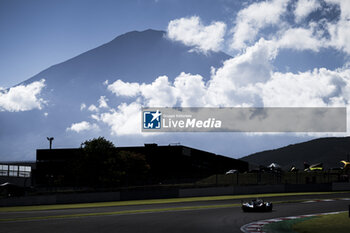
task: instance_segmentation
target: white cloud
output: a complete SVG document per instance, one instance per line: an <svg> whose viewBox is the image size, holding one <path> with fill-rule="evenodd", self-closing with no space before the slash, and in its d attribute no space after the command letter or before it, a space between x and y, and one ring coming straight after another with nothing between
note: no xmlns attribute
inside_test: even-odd
<svg viewBox="0 0 350 233"><path fill-rule="evenodd" d="M79 133L83 131L98 130L99 130L99 129L98 125L94 123L95 124L92 124L86 121L84 121L77 123L73 123L70 127L65 130L69 131L73 131Z"/></svg>
<svg viewBox="0 0 350 233"><path fill-rule="evenodd" d="M118 80L113 83L109 85L108 86L108 90L117 95L118 96L134 97L135 96L139 93L140 89L140 87L138 83L126 83L121 80Z"/></svg>
<svg viewBox="0 0 350 233"><path fill-rule="evenodd" d="M82 103L80 107L80 109L81 111L85 109L87 108L85 107L87 107L85 103Z"/></svg>
<svg viewBox="0 0 350 233"><path fill-rule="evenodd" d="M229 48L237 50L244 50L255 43L260 40L259 35L265 39L275 41L279 48L284 49L292 49L300 51L306 50L310 50L318 52L320 48L327 48L331 47L337 50L350 54L350 26L349 22L350 14L350 1L346 0L325 0L326 3L339 5L340 9L340 16L339 20L328 21L328 17L318 21L311 21L308 25L302 24L306 17L311 13L323 7L320 1L314 0L300 0L296 2L294 11L295 21L301 25L292 25L286 20L288 5L290 1L280 0L271 0L252 3L245 8L239 11L235 20L236 25L231 30L233 37ZM328 8L323 11L327 14ZM260 33L265 29L264 34Z"/></svg>
<svg viewBox="0 0 350 233"><path fill-rule="evenodd" d="M180 41L189 46L195 46L195 48L205 53L211 50L214 51L219 51L221 47L224 40L224 36L226 31L226 24L222 22L213 22L208 26L204 26L199 17L193 16L194 17L186 18L176 19L169 22L167 30L168 31L167 36L171 39L176 41Z"/></svg>
<svg viewBox="0 0 350 233"><path fill-rule="evenodd" d="M99 107L100 108L109 108L108 103L107 105L108 99L105 97L107 96L101 96L99 100L98 99Z"/></svg>
<svg viewBox="0 0 350 233"><path fill-rule="evenodd" d="M260 39L256 44L246 49L244 53L224 62L223 66L216 70L212 69L212 75L206 83L201 76L187 73L182 73L171 83L166 76L159 76L152 84L138 84L138 93L130 104L122 104L114 111L102 114L97 118L110 126L114 134L136 134L140 132L140 106L159 107L170 107L174 106L189 107L213 107L224 106L231 107L235 106L274 107L313 107L336 106L348 106L350 99L350 69L346 67L334 70L330 70L323 68L297 73L284 73L272 71L271 61L275 58L278 51L278 45L272 41ZM123 86L129 86L129 84L119 80L119 84Z"/></svg>
<svg viewBox="0 0 350 233"><path fill-rule="evenodd" d="M311 29L301 28L291 28L283 32L283 34L276 42L279 48L286 48L293 49L301 51L306 50L310 50L317 51L322 47L327 47L326 43L325 42L322 38L316 37L313 33Z"/></svg>
<svg viewBox="0 0 350 233"><path fill-rule="evenodd" d="M110 126L112 135L118 135L137 134L141 134L141 106L138 102L134 102L128 105L124 103L118 106L118 108L109 112L103 113L100 115L99 120L104 123Z"/></svg>
<svg viewBox="0 0 350 233"><path fill-rule="evenodd" d="M331 46L339 50L350 52L350 43L349 24L345 15L350 16L350 10L342 11L346 3L337 1L341 6L342 10L341 20L329 24L325 19L320 22L311 22L305 25L301 22L309 14L320 7L319 3L314 1L298 1L294 13L299 26L293 26L289 24L283 14L286 13L288 1L280 0L271 0L251 4L238 13L233 37L232 48L242 49L240 53L225 61L221 67L217 69L212 68L211 75L207 81L200 75L181 72L172 82L167 76L160 76L151 83L130 83L119 80L107 85L108 90L118 96L128 97L130 102L121 104L115 109L106 109L102 114L102 109L91 116L95 120L108 125L112 133L117 135L134 134L140 134L141 121L140 110L142 106L153 107L216 107L223 106L232 107L236 106L273 107L312 107L335 106L348 106L350 99L350 67L345 67L332 70L321 68L312 69L308 71L283 73L276 70L272 63L282 49L292 49L301 52L307 50L319 52L321 48L327 48ZM175 40L179 40L188 45L194 46L203 51L219 49L222 44L221 39L210 39L210 46L200 39L201 34L209 32L214 23L206 28L197 16L170 21L168 28L168 36ZM264 33L267 34L266 38L259 37L259 31L269 27ZM329 37L323 36L329 32ZM198 33L198 37L192 36Z"/></svg>
<svg viewBox="0 0 350 233"><path fill-rule="evenodd" d="M8 111L12 112L27 111L35 109L42 109L42 107L46 102L41 98L39 96L42 90L45 86L45 81L43 78L42 80L33 82L29 84L25 85L21 85L13 87L6 91L2 90L0 93L0 111Z"/></svg>
<svg viewBox="0 0 350 233"><path fill-rule="evenodd" d="M173 84L174 91L174 95L178 100L179 104L183 107L193 107L204 106L207 104L206 97L206 90L207 92L202 76L198 75L195 75L187 74L183 72L177 77L176 78Z"/></svg>
<svg viewBox="0 0 350 233"><path fill-rule="evenodd" d="M299 0L296 5L294 12L296 22L300 22L311 13L316 10L320 8L321 6L320 2L317 0Z"/></svg>
<svg viewBox="0 0 350 233"><path fill-rule="evenodd" d="M334 23L330 22L327 24L329 33L330 33L331 37L330 41L330 45L339 50L343 51L348 54L350 54L350 25L349 21L350 17L350 1L346 0L327 0L325 1L329 3L338 4L340 7L341 13L339 21L338 21Z"/></svg>
<svg viewBox="0 0 350 233"><path fill-rule="evenodd" d="M137 88L137 92L128 89L132 84L118 80L118 87L128 87L125 96L129 96L131 92L139 94L133 97L142 99L145 106L159 107L174 106L207 106L228 105L237 104L234 97L240 94L243 99L244 93L250 88L247 86L260 82L265 82L270 78L272 67L270 62L276 55L277 51L274 45L271 41L266 41L262 39L253 46L247 49L245 53L234 58L227 60L221 68L212 71L212 76L209 82L205 83L200 75L194 75L186 73L182 73L172 82L169 81L167 76L160 76L152 84L144 84L131 83ZM107 88L112 91L118 96L122 95L120 91L110 88L112 84Z"/></svg>
<svg viewBox="0 0 350 233"><path fill-rule="evenodd" d="M88 109L89 111L93 112L97 112L100 110L93 104L89 106Z"/></svg>
<svg viewBox="0 0 350 233"><path fill-rule="evenodd" d="M160 76L155 81L150 84L141 84L133 83L137 90L138 95L134 96L143 106L154 107L159 107L180 106L184 107L217 106L244 106L251 105L257 91L253 86L257 83L263 83L270 79L272 70L270 62L276 55L277 51L273 43L262 39L253 46L247 49L245 53L234 58L227 60L222 67L216 70L212 69L212 77L208 82L204 82L202 76L182 72L173 82L170 83L167 76ZM118 87L131 87L130 83L125 82L118 80ZM109 87L107 88L113 91L118 97L122 94L118 91ZM127 90L124 95L130 96L131 90ZM258 103L254 99L254 105Z"/></svg>
<svg viewBox="0 0 350 233"><path fill-rule="evenodd" d="M344 19L345 19L350 16L350 2L347 0L325 0L325 2L333 4L336 4L340 6L341 10L341 18Z"/></svg>
<svg viewBox="0 0 350 233"><path fill-rule="evenodd" d="M234 88L247 85L258 82L264 82L270 78L270 74L272 67L270 61L276 57L277 53L277 49L275 45L272 41L268 41L261 39L254 45L246 49L245 53L244 53L233 58L225 61L222 67L221 67L214 72L212 77L211 84L217 83L221 83L220 89Z"/></svg>
<svg viewBox="0 0 350 233"><path fill-rule="evenodd" d="M168 80L168 76L159 76L155 81L150 84L142 84L140 87L140 92L143 97L145 100L145 105L147 106L160 107L173 106L175 105L177 101L174 88Z"/></svg>
<svg viewBox="0 0 350 233"><path fill-rule="evenodd" d="M100 118L98 114L92 114L90 117L95 120L98 121L100 121Z"/></svg>
<svg viewBox="0 0 350 233"><path fill-rule="evenodd" d="M350 1L344 0L326 0L326 2L339 5L341 10L340 20L333 22L327 22L327 18L316 22L312 21L307 26L298 26L292 25L283 17L287 11L287 5L290 1L278 0L271 0L254 3L249 5L245 8L238 12L235 22L236 24L232 30L233 37L230 45L231 49L244 50L262 38L257 37L263 29L270 27L265 33L265 40L270 40L275 41L279 48L284 49L293 49L301 51L306 50L319 51L320 48L327 48L332 47L336 49L350 54L350 25L348 20L350 17ZM321 9L322 6L319 0L299 0L295 6L294 14L296 22L300 23L309 15L316 10ZM330 37L325 37L328 33Z"/></svg>
<svg viewBox="0 0 350 233"><path fill-rule="evenodd" d="M142 100L143 106L155 107L159 107L174 106L178 104L182 106L200 106L205 104L205 96L204 96L206 89L202 76L198 75L193 75L182 72L179 76L175 78L174 82L169 82L167 76L162 76L158 77L155 81L150 84L144 84L139 85L139 92L138 99ZM131 84L126 82L125 83L119 80L119 83L123 86L128 86ZM118 92L117 96L121 95ZM127 97L129 95L126 93Z"/></svg>
<svg viewBox="0 0 350 233"><path fill-rule="evenodd" d="M277 72L273 74L272 79L263 86L261 96L263 98L264 106L273 107L314 107L337 106L345 106L349 103L350 85L350 69L341 69L333 71L322 68L296 74L290 73L281 73Z"/></svg>
<svg viewBox="0 0 350 233"><path fill-rule="evenodd" d="M245 53L237 56L224 62L223 66L216 70L213 70L211 78L207 85L208 85L208 105L213 106L242 106L261 105L255 94L256 90L255 85L258 83L264 83L270 79L273 67L270 63L275 57L277 54L277 49L274 42L261 39L255 45L246 49Z"/></svg>
<svg viewBox="0 0 350 233"><path fill-rule="evenodd" d="M258 34L259 30L268 26L280 26L281 22L280 16L287 10L287 5L288 1L284 0L273 0L269 1L266 1L254 3L245 8L238 12L236 19L236 25L232 31L234 33L232 42L230 46L233 49L241 50L246 48L248 44L254 42Z"/></svg>
<svg viewBox="0 0 350 233"><path fill-rule="evenodd" d="M350 1L346 0L325 0L326 3L339 5L340 9L340 16L339 20L335 21L329 22L326 21L323 27L325 27L325 32L329 33L330 37L326 42L328 43L325 43L326 46L330 46L336 49L344 52L348 54L350 54L350 26L349 22L350 14Z"/></svg>
<svg viewBox="0 0 350 233"><path fill-rule="evenodd" d="M348 20L346 21L342 20L335 25L329 25L329 31L331 35L331 39L330 44L334 47L339 50L342 50L348 54L350 54L350 25Z"/></svg>
<svg viewBox="0 0 350 233"><path fill-rule="evenodd" d="M260 56L269 54L261 41L260 48L257 44L254 51L258 54L251 52L239 59L230 61L217 71L213 71L212 76L210 81L204 82L202 76L182 73L171 82L164 76L159 77L152 84L141 84L139 95L134 98L132 102L128 104L124 103L119 105L117 109L112 109L107 112L97 115L93 115L95 120L107 124L110 128L113 135L141 134L141 119L140 112L142 106L149 106L153 107L160 106L203 107L234 106L297 107L347 106L350 100L350 69L346 68L334 70L329 70L324 68L298 73L288 73L274 72L270 70L268 65L264 67L269 75L261 81L255 72L247 74L247 78L252 81L241 85L236 85L235 76L249 67L258 71L255 62L246 62L253 61L255 55L257 60ZM162 104L156 105L149 105L147 104L162 101ZM246 65L240 67L239 61ZM160 96L153 92L160 92ZM222 89L226 84L227 88L223 90ZM147 96L150 93L154 93L154 95ZM143 89L148 90L143 93Z"/></svg>
<svg viewBox="0 0 350 233"><path fill-rule="evenodd" d="M253 82L245 86L234 86L227 83L228 82L234 83L234 76L222 76L223 86L225 82L228 86L235 87L224 92L217 92L212 87L212 80L205 83L201 76L182 73L175 79L173 83L169 82L165 86L160 86L159 91L167 94L169 99L176 99L177 106L186 107L201 107L208 106L212 107L223 106L253 106L276 107L323 107L327 106L331 107L348 106L350 99L350 69L346 68L334 70L330 70L323 68L299 73L291 73L271 72L269 79L262 82ZM140 91L140 96L137 97L135 101L129 104L124 103L118 106L117 110L101 114L100 117L96 118L110 126L113 134L121 135L130 134L139 134L141 131L140 113L141 107L150 100L144 98ZM218 78L217 73L213 73L212 78ZM152 86L152 84L142 84L142 86ZM166 90L172 88L173 92L166 92ZM168 107L176 106L173 104L169 104Z"/></svg>
<svg viewBox="0 0 350 233"><path fill-rule="evenodd" d="M317 52L322 48L327 48L331 47L337 50L350 54L350 26L349 22L350 14L350 1L344 0L326 0L327 3L339 5L341 12L339 20L327 21L327 18L317 21L312 21L308 24L301 24L310 13L322 8L321 2L316 0L300 0L296 2L294 11L295 21L301 25L292 25L286 20L288 5L290 1L280 0L271 0L253 3L238 12L235 22L236 24L231 31L233 36L230 46L231 49L244 50L248 48L259 40L259 36L267 40L275 41L278 48L283 49L292 49L300 51L309 50ZM264 34L260 33L265 29Z"/></svg>

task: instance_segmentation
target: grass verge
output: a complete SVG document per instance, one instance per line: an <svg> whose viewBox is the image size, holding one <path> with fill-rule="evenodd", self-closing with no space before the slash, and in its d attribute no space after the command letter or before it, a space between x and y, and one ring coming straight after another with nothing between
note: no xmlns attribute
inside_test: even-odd
<svg viewBox="0 0 350 233"><path fill-rule="evenodd" d="M306 221L296 223L292 228L294 232L303 233L349 233L350 231L350 219L347 211L342 213L326 215L318 217L316 217Z"/></svg>
<svg viewBox="0 0 350 233"><path fill-rule="evenodd" d="M103 202L88 203L74 204L66 204L46 205L26 206L4 207L0 207L0 212L10 212L29 211L52 210L63 209L86 208L107 207L118 206L141 205L161 204L178 203L191 202L208 201L229 200L233 200L248 199L260 197L260 198L273 197L301 196L304 195L319 195L326 194L345 193L343 192L304 192L300 193L282 193L264 194L242 195L231 195L219 196L199 197L179 198L163 199L141 200L125 201Z"/></svg>
<svg viewBox="0 0 350 233"><path fill-rule="evenodd" d="M310 219L314 217L308 217L306 218L302 218L290 220L286 220L278 222L267 224L263 227L263 231L265 232L272 233L299 233L295 231L294 232L293 227L294 225Z"/></svg>

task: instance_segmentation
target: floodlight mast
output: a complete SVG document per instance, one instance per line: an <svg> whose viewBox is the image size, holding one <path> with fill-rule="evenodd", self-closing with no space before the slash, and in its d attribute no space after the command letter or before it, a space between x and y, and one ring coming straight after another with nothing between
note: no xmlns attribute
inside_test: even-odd
<svg viewBox="0 0 350 233"><path fill-rule="evenodd" d="M52 148L52 142L54 139L54 137L47 137L47 139L49 142L49 147L51 151Z"/></svg>

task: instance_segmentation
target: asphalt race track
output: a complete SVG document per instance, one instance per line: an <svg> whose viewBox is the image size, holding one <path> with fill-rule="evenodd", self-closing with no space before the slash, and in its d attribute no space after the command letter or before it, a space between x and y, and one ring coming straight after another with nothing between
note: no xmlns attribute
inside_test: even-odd
<svg viewBox="0 0 350 233"><path fill-rule="evenodd" d="M205 201L195 202L162 204L140 205L116 206L91 208L69 209L37 211L13 212L4 212L0 210L0 233L14 233L21 232L30 233L45 232L56 233L60 232L103 233L109 233L113 232L124 233L146 232L155 233L173 233L171 232L192 233L197 232L206 233L221 232L219 233L234 232L240 232L240 226L254 221L280 217L293 216L307 214L340 211L347 211L350 204L350 200L333 200L339 198L350 198L350 193L339 193L337 194L296 196L269 198L264 199L274 202L274 208L273 212L267 213L243 213L240 207L240 200ZM303 201L316 199L334 199L307 203Z"/></svg>

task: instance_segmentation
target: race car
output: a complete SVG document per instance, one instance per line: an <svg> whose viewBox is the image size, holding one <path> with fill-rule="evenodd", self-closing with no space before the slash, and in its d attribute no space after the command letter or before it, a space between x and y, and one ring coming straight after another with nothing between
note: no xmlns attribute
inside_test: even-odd
<svg viewBox="0 0 350 233"><path fill-rule="evenodd" d="M272 208L273 206L271 202L265 202L264 200L257 198L259 199L254 199L248 202L242 202L242 210L245 212L265 212L272 211Z"/></svg>

